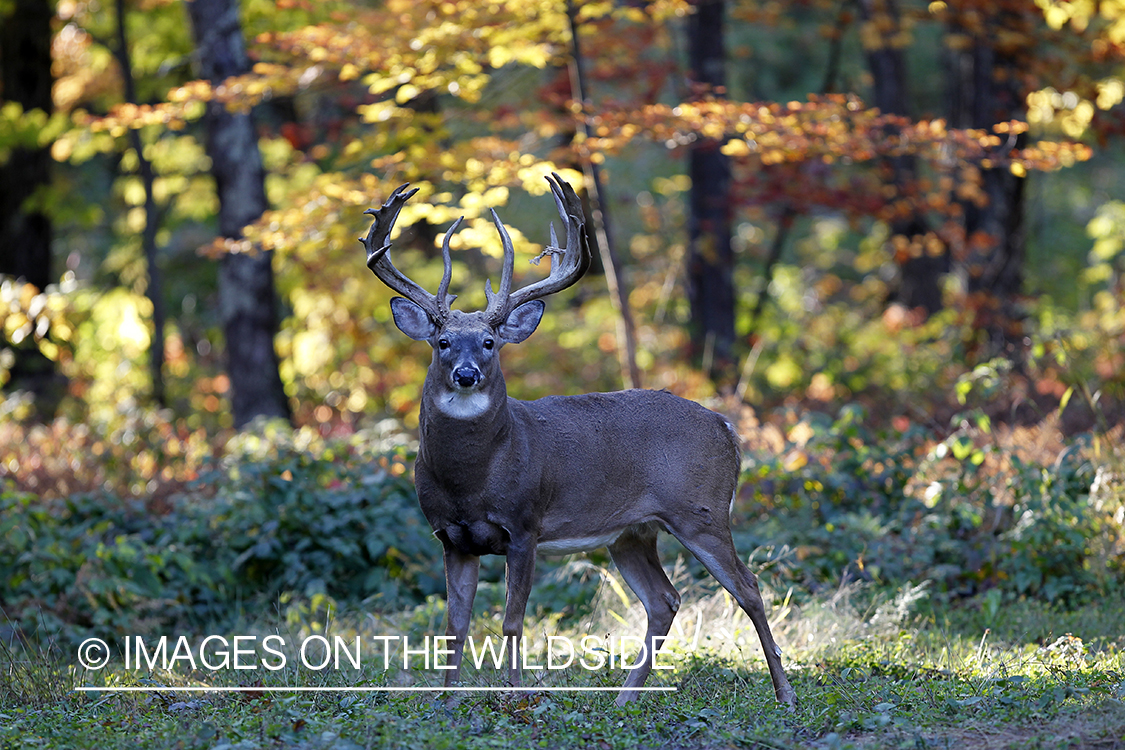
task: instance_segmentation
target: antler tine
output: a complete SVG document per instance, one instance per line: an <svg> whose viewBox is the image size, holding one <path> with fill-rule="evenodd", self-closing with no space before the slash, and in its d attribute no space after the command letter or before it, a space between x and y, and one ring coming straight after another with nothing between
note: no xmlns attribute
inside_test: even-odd
<svg viewBox="0 0 1125 750"><path fill-rule="evenodd" d="M509 234L494 209L490 209L494 223L500 235L503 249L503 264L499 291L494 294L491 284L491 280L486 280L485 288L487 303L485 314L488 319L496 319L500 322L505 321L512 308L507 306L511 291L511 285L514 268L514 247Z"/></svg>
<svg viewBox="0 0 1125 750"><path fill-rule="evenodd" d="M401 273L392 263L389 255L390 243L389 236L396 220L407 200L417 192L418 188L403 193L410 184L405 183L394 190L381 207L368 209L363 213L375 216L372 225L366 238L358 238L367 251L367 265L385 285L421 307L436 322L443 322L449 315L448 302L432 295L419 285ZM443 256L446 263L446 269L442 287L447 290L451 267L447 250Z"/></svg>
<svg viewBox="0 0 1125 750"><path fill-rule="evenodd" d="M375 217L371 228L366 239L361 237L360 241L364 244L368 254L367 265L371 268L390 248L389 235L405 202L417 192L418 187L403 195L403 191L408 187L410 183L404 183L395 189L380 208L369 208L364 213Z"/></svg>
<svg viewBox="0 0 1125 750"><path fill-rule="evenodd" d="M561 187L561 184L566 184L569 189L569 184L563 182L557 173L552 172L550 176L546 178L550 186L556 205L558 212L562 218L565 226L568 222L568 212L565 200L566 196ZM579 207L578 216L582 215L580 202Z"/></svg>
<svg viewBox="0 0 1125 750"><path fill-rule="evenodd" d="M588 269L591 263L590 251L583 237L584 217L580 200L572 187L555 172L548 179L561 218L567 231L567 246L561 250L556 246L547 250L552 254L551 269L548 277L520 289L506 297L501 304L496 305L496 315L489 317L497 324L502 323L511 311L522 304L560 291L576 283ZM557 245L557 239L552 235L552 243ZM489 305L489 313L493 312L493 305Z"/></svg>
<svg viewBox="0 0 1125 750"><path fill-rule="evenodd" d="M448 289L451 280L452 268L449 242L452 235L456 233L464 218L462 215L453 224L445 234L442 246L442 255L444 267L443 276L436 297L437 303L447 312L457 295L447 295Z"/></svg>

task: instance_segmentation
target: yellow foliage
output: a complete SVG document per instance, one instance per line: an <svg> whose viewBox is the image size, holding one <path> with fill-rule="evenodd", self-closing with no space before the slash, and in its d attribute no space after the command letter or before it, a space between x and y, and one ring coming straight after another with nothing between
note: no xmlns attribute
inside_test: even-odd
<svg viewBox="0 0 1125 750"><path fill-rule="evenodd" d="M1084 33L1093 21L1100 19L1105 25L1103 32L1107 40L1112 44L1119 45L1125 42L1125 0L1063 0L1035 0L1036 5L1042 10L1047 23L1052 29L1059 30L1068 24L1079 34Z"/></svg>
<svg viewBox="0 0 1125 750"><path fill-rule="evenodd" d="M737 138L729 141L722 146L721 150L723 154L734 157L747 156L751 153L751 149L747 141Z"/></svg>
<svg viewBox="0 0 1125 750"><path fill-rule="evenodd" d="M395 97L395 101L400 104L403 104L416 98L422 91L416 86L412 84L405 84L398 88Z"/></svg>
<svg viewBox="0 0 1125 750"><path fill-rule="evenodd" d="M131 206L140 206L144 204L145 200L145 188L140 178L134 177L124 178L121 188L122 197L127 204Z"/></svg>
<svg viewBox="0 0 1125 750"><path fill-rule="evenodd" d="M612 159L644 138L673 150L689 146L702 136L717 141L740 169L807 161L848 164L910 153L943 165L984 159L1019 176L1088 158L1089 150L1072 144L1032 143L1009 157L996 134L1018 131L1006 122L994 132L951 129L942 121L910 122L878 116L856 97L823 97L785 104L750 104L707 98L679 105L605 107L596 98L588 113L568 101L564 78L545 105L528 88L554 75L526 71L564 64L570 39L564 4L555 0L388 0L359 6L346 19L304 8L310 19L258 35L258 62L252 72L214 85L200 80L174 88L160 104L113 106L103 118L75 112L72 126L51 147L55 159L78 162L97 153L123 150L122 136L143 128L162 203L188 192L205 222L214 211L214 190L192 175L208 169L202 145L189 137L167 138L168 131L199 117L211 101L241 112L270 98L291 97L301 106L318 106L335 92L365 87L377 101L358 106L363 125L347 117L339 142L319 141L309 148L303 136L262 140L269 199L276 208L250 229L244 246L276 249L279 287L294 311L278 341L288 393L326 408L411 410L425 366L413 366L416 346L386 335L388 292L366 274L356 236L371 224L361 209L381 203L395 186L408 181L421 190L402 212L394 235L396 264L431 290L441 271L431 249L420 247L436 230L399 233L421 220L442 230L462 212L469 219L450 244L497 257L502 249L487 209L508 206L516 187L538 197L548 192L544 177L560 165ZM96 343L81 352L104 398L121 394L116 385L144 382L139 361L149 334L141 297L86 301L85 326L55 327L56 341L92 335ZM616 58L633 57L631 46L621 44L630 24L649 24L655 40L669 33L658 25L694 11L688 0L655 0L641 5L599 0L577 4L597 78L615 96L636 81L603 78ZM571 367L529 386L545 390L567 382L591 385L613 375L612 358L600 354L616 347L610 305L599 299L560 319L556 333ZM1029 115L1073 137L1083 134L1097 112L1121 103L1125 90L1118 78L1107 78L1087 97L1047 89L1028 98ZM628 269L647 288L634 287L634 302L677 319L672 266L681 263L668 241L680 224L656 226L640 243L645 257ZM674 341L678 328L641 325L641 362L664 369L652 382L705 390L673 353L686 347L681 339L665 351L653 341ZM1116 29L1125 2L1036 0L1053 28L1098 21ZM902 47L911 42L909 26L883 14L858 27L864 48ZM113 217L114 227L135 234L144 228L143 189L134 177L115 187L132 210ZM763 370L774 386L801 385L803 364L783 355ZM138 282L139 255L132 236L103 269ZM680 205L691 179L681 174L654 180L655 202ZM517 215L525 201L499 213L545 241L551 201L530 225ZM578 117L589 115L596 135L572 149L557 148ZM79 102L89 83L72 64L55 95ZM24 312L7 316L13 332L34 337L39 325ZM539 251L515 225L506 224L521 258ZM90 51L90 42L66 32L73 60ZM417 99L431 92L442 96L436 112L424 112ZM948 36L950 46L971 45L974 37L969 33ZM921 204L940 212L953 201L950 187L938 203ZM561 176L576 186L585 180L581 171L566 169ZM885 289L864 287L856 299L880 298ZM454 257L456 281L463 281L466 263ZM221 408L220 393L207 393L209 409ZM815 392L828 392L838 383L816 381ZM960 195L971 202L984 196L968 187ZM928 4L931 13L954 12L937 2ZM916 241L914 246L940 252L937 244ZM467 107L487 95L489 106ZM518 355L535 365L535 351Z"/></svg>
<svg viewBox="0 0 1125 750"><path fill-rule="evenodd" d="M489 58L489 64L494 68L499 68L513 61L514 57L512 50L507 47L502 46L498 46L490 49L488 54Z"/></svg>
<svg viewBox="0 0 1125 750"><path fill-rule="evenodd" d="M1101 81L1097 84L1098 93L1096 103L1098 108L1104 110L1110 109L1125 100L1125 85L1120 78L1108 78Z"/></svg>

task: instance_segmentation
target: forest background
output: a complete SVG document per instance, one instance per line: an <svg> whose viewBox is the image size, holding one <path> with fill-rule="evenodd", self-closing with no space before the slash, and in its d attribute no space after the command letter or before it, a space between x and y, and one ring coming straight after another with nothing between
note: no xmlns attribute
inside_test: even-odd
<svg viewBox="0 0 1125 750"><path fill-rule="evenodd" d="M1120 418L1124 390L1125 124L1125 2L836 0L607 2L422 0L245 0L0 0L0 475L4 633L63 639L222 619L250 601L353 602L385 612L419 604L442 590L439 556L408 482L412 430L429 353L392 327L386 289L363 268L364 213L405 181L421 189L399 218L395 264L426 287L437 287L443 232L461 214L465 225L453 239L453 284L467 310L483 302L483 279L497 268L501 244L486 212L498 209L522 260L541 254L553 211L544 176L556 170L585 196L595 266L584 281L554 300L535 338L504 353L509 392L521 398L638 386L668 389L729 414L747 438L745 484L734 514L741 541L788 604L855 580L893 587L924 579L945 600L969 600L996 616L1001 602L1035 600L1073 609L1120 591L1125 564ZM578 612L591 597L586 582L562 576L538 597L542 609ZM518 263L523 280L543 272Z"/></svg>

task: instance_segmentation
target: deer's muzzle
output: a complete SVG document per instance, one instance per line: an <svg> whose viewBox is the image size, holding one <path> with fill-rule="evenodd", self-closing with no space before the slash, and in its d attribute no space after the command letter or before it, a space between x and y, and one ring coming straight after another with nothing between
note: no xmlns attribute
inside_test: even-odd
<svg viewBox="0 0 1125 750"><path fill-rule="evenodd" d="M471 388L481 381L481 373L477 368L473 367L464 366L456 368L453 372L453 379L456 384L463 388Z"/></svg>

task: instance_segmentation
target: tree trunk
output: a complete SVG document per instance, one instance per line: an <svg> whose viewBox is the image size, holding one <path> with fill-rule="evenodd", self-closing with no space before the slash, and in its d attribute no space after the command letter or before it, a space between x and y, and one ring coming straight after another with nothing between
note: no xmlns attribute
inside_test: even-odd
<svg viewBox="0 0 1125 750"><path fill-rule="evenodd" d="M135 152L145 196L144 208L145 226L142 236L142 247L146 260L148 279L146 294L152 306L153 337L149 350L153 402L160 408L166 407L165 388L163 374L166 317L163 285L156 238L160 220L160 216L155 197L155 172L145 153L140 131L132 127L130 131L130 142ZM117 28L117 42L115 52L123 82L126 102L135 105L139 104L127 36L125 0L116 0Z"/></svg>
<svg viewBox="0 0 1125 750"><path fill-rule="evenodd" d="M720 152L721 143L702 139L691 146L689 158L689 175L691 179L689 231L690 246L687 261L692 343L695 354L702 357L703 365L714 379L721 380L733 375L734 315L733 256L731 241L731 171L729 158ZM724 0L698 0L695 13L688 17L691 77L695 84L702 85L715 95L723 95L725 86L724 27Z"/></svg>
<svg viewBox="0 0 1125 750"><path fill-rule="evenodd" d="M957 260L964 269L970 302L976 309L976 327L987 334L987 350L982 356L992 356L1022 338L1022 317L1018 309L1018 297L1021 293L1026 240L1023 217L1024 178L1013 175L1009 169L981 169L981 201L965 201L965 243ZM951 32L971 42L950 50L948 73L951 127L991 129L994 124L1011 119L1026 119L1026 107L1019 82L1022 47L1001 47L997 41L996 29L1025 32L1022 26L1029 22L1020 11L997 11L982 26L987 31L971 35L954 21ZM1002 148L1022 145L1022 138Z"/></svg>
<svg viewBox="0 0 1125 750"><path fill-rule="evenodd" d="M922 309L928 317L942 308L941 277L950 271L949 254L943 246L939 252L931 251L932 244L921 241L928 230L926 219L916 210L896 211L890 223L891 237L902 236L912 241L894 255L900 274L900 285L894 300L912 310ZM879 43L865 50L866 61L873 78L874 107L887 114L909 116L907 85L908 78L903 50L898 41L902 32L901 15L896 0L859 0L862 21L881 31L866 38ZM904 199L912 191L917 172L915 156L906 155L888 158L884 164L897 199Z"/></svg>
<svg viewBox="0 0 1125 750"><path fill-rule="evenodd" d="M50 148L15 148L6 162L0 164L0 213L0 274L9 275L44 290L52 280L51 251L52 228L49 217L39 210L24 210L25 199L50 183ZM51 21L54 15L51 3L46 0L16 0L0 10L0 84L4 101L18 102L25 111L39 109L49 113L53 112L51 61ZM15 355L7 389L29 391L35 396L36 408L42 418L51 416L64 392L65 384L51 360L42 354L32 338L28 337L18 345L9 344Z"/></svg>
<svg viewBox="0 0 1125 750"><path fill-rule="evenodd" d="M239 429L258 416L290 418L289 405L280 378L274 340L278 325L277 305L272 268L272 253L256 248L249 252L229 253L220 261L219 278L220 310L224 329L234 422ZM211 102L204 119L207 132L207 147L220 201L219 232L224 238L241 238L243 227L257 219L267 207L264 185L264 171L251 115L230 113L221 103ZM250 68L245 52L236 0L191 0L187 5L191 19L198 58L199 75L216 84L229 77L247 72Z"/></svg>

